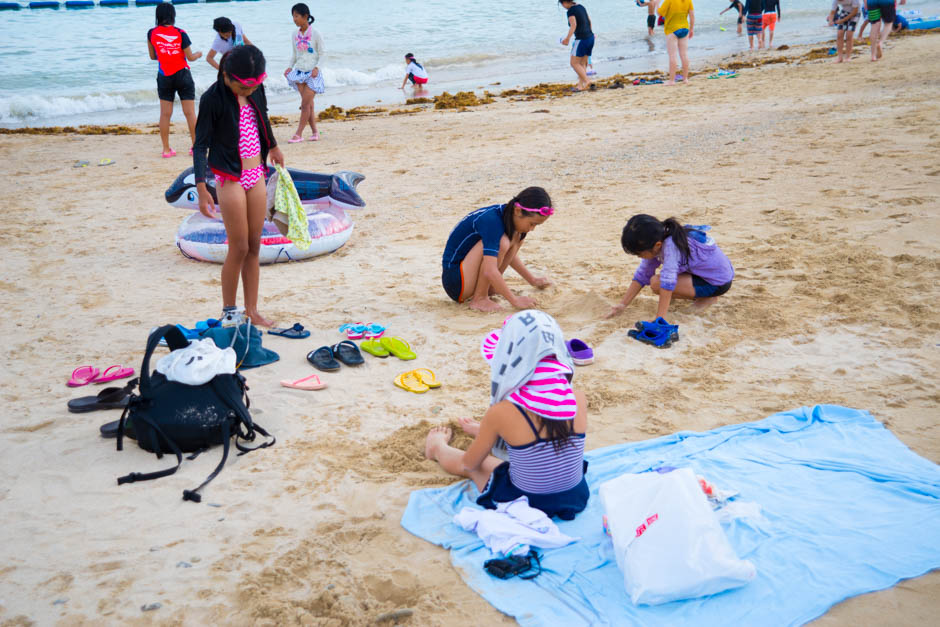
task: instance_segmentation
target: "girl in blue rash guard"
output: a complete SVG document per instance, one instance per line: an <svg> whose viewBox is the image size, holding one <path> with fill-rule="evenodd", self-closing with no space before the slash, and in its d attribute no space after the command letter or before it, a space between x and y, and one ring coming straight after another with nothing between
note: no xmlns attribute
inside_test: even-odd
<svg viewBox="0 0 940 627"><path fill-rule="evenodd" d="M509 288L502 275L509 266L532 286L542 289L552 284L547 278L534 276L525 266L518 254L527 234L546 221L554 212L549 194L541 187L528 187L504 205L494 205L475 210L463 218L450 233L443 254L442 285L448 296L458 303L467 302L472 309L486 312L500 310L500 305L489 297L496 293L507 299L517 310L536 307L536 301L530 297L514 294Z"/></svg>

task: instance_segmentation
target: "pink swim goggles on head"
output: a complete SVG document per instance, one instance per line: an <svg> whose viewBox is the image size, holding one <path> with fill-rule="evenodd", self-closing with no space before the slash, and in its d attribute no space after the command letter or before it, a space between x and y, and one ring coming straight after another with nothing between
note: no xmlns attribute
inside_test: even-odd
<svg viewBox="0 0 940 627"><path fill-rule="evenodd" d="M267 75L264 71L262 74L255 78L251 78L243 79L231 73L229 73L230 76L238 81L242 85L246 87L255 87L262 84Z"/></svg>
<svg viewBox="0 0 940 627"><path fill-rule="evenodd" d="M527 212L533 213L537 213L543 216L548 217L553 215L555 210L551 207L547 207L547 206L535 209L527 208L523 206L516 202L515 205L520 209Z"/></svg>

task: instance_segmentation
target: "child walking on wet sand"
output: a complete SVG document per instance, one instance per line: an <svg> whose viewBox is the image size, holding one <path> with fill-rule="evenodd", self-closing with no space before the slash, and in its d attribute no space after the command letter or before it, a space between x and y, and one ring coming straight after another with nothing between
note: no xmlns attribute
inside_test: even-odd
<svg viewBox="0 0 940 627"><path fill-rule="evenodd" d="M677 71L677 58L681 58L683 82L688 83L689 79L690 66L687 53L688 43L694 35L694 9L692 0L664 0L657 11L665 18L664 31L666 35L667 48L669 57L669 81L665 84L674 85Z"/></svg>
<svg viewBox="0 0 940 627"><path fill-rule="evenodd" d="M841 63L850 60L852 56L854 33L860 9L860 0L833 0L831 11L828 17L828 25L837 27L837 62Z"/></svg>
<svg viewBox="0 0 940 627"><path fill-rule="evenodd" d="M178 93L182 108L189 129L191 144L195 139L195 86L187 61L194 61L202 57L202 52L192 52L190 39L186 32L175 26L175 7L169 3L163 3L156 6L155 15L157 25L148 32L147 41L150 58L158 61L157 90L160 103L159 132L163 146L162 158L170 158L176 156L176 152L169 145L170 122L175 98Z"/></svg>
<svg viewBox="0 0 940 627"><path fill-rule="evenodd" d="M571 0L559 0L559 4L565 9L569 27L568 33L561 41L562 45L568 46L573 35L575 40L571 47L570 64L579 79L574 91L581 91L589 89L592 84L587 74L588 60L592 54L595 39L590 19L585 8L581 5Z"/></svg>
<svg viewBox="0 0 940 627"><path fill-rule="evenodd" d="M318 66L323 52L323 41L319 32L311 26L315 20L306 4L298 3L291 8L293 23L299 28L291 34L292 53L289 67L283 73L289 85L301 95L301 114L296 132L287 143L303 142L302 134L305 126L309 125L312 133L307 141L318 141L320 137L317 129L315 107L315 95L325 93L324 80Z"/></svg>
<svg viewBox="0 0 940 627"><path fill-rule="evenodd" d="M621 302L613 306L606 317L616 316L628 307L644 286L648 285L659 297L657 317L665 318L673 297L694 300L697 309L701 310L712 304L730 289L734 275L734 269L726 256L703 230L681 225L674 217L661 221L651 215L639 214L630 218L622 232L621 243L625 252L642 259ZM659 276L654 272L661 266Z"/></svg>
<svg viewBox="0 0 940 627"><path fill-rule="evenodd" d="M277 145L268 117L263 82L266 76L264 55L253 45L237 46L222 57L217 82L208 88L200 99L193 159L194 174L199 196L199 210L205 216L215 219L213 203L205 182L207 166L215 175L219 206L228 240L228 251L221 273L223 307L222 326L237 326L245 315L256 325L271 326L271 322L263 317L258 310L260 240L267 208L265 178L267 156L280 165L284 165L284 157ZM244 292L244 309L235 307L240 275Z"/></svg>
<svg viewBox="0 0 940 627"><path fill-rule="evenodd" d="M763 38L761 37L763 29L762 23L763 17L763 4L762 0L745 0L746 26L749 45L749 49L753 50L755 37L757 38L759 48L763 48Z"/></svg>

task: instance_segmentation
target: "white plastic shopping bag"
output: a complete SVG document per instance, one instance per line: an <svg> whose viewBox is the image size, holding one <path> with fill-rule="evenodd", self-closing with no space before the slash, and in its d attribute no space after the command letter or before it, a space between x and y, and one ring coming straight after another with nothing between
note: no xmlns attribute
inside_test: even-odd
<svg viewBox="0 0 940 627"><path fill-rule="evenodd" d="M713 594L744 585L756 576L753 563L737 558L691 469L684 468L665 473L625 474L601 484L599 493L613 542L616 561L624 576L625 587L634 604L652 605Z"/></svg>

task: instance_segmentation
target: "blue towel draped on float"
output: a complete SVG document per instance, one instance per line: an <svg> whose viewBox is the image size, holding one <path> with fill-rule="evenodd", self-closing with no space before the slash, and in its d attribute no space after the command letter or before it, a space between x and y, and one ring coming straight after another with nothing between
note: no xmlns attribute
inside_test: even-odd
<svg viewBox="0 0 940 627"><path fill-rule="evenodd" d="M560 531L583 539L567 547L544 551L542 576L530 581L495 579L484 572L481 563L492 556L479 539L451 523L452 516L464 506L474 506L477 489L467 480L445 488L413 491L401 525L411 533L451 550L451 561L468 584L498 609L527 626L548 625L780 625L801 624L825 613L831 606L848 597L880 589L940 567L940 467L912 452L867 412L826 405L780 413L757 422L726 426L703 433L683 432L647 441L613 446L588 452L591 502L575 521L559 523ZM627 472L641 472L662 466L689 466L721 488L741 491L736 501L760 503L764 519L740 518L724 528L739 557L754 562L758 577L745 587L712 596L655 606L633 606L626 594L608 539L603 533L597 487L604 481Z"/></svg>

